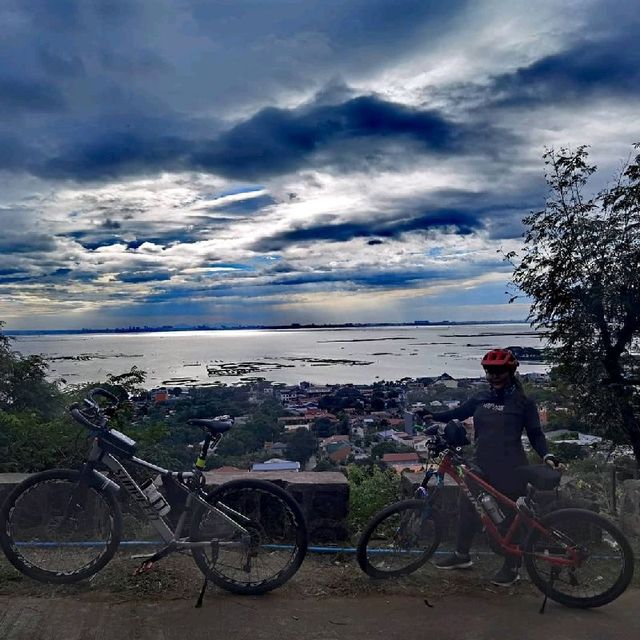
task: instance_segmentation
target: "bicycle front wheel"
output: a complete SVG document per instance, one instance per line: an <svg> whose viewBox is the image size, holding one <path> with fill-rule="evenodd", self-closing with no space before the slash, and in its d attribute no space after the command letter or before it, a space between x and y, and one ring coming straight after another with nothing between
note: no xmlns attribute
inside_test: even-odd
<svg viewBox="0 0 640 640"><path fill-rule="evenodd" d="M418 499L409 499L390 505L377 514L367 526L360 538L357 549L357 561L364 572L375 578L387 578L408 575L424 565L433 554L440 543L441 533L439 522L429 503Z"/></svg>
<svg viewBox="0 0 640 640"><path fill-rule="evenodd" d="M532 529L525 543L524 563L533 583L548 597L566 606L582 608L602 606L612 601L624 592L631 580L634 568L634 556L628 541L618 527L601 515L582 509L562 509L545 515L539 522L546 530Z"/></svg>
<svg viewBox="0 0 640 640"><path fill-rule="evenodd" d="M72 583L86 578L96 573L114 556L120 540L122 531L122 519L120 510L111 493L102 490L91 484L84 486L80 484L80 472L72 470L52 470L35 474L17 486L5 501L0 512L0 545L9 561L20 571L30 577L43 582L60 583Z"/></svg>
<svg viewBox="0 0 640 640"><path fill-rule="evenodd" d="M298 504L287 492L270 482L262 480L242 479L225 483L208 495L207 500L211 508L199 507L194 513L191 525L191 541L211 543L205 548L199 547L192 550L193 557L200 570L217 585L234 593L249 595L265 593L282 585L294 575L303 561L307 548L307 530L303 515Z"/></svg>

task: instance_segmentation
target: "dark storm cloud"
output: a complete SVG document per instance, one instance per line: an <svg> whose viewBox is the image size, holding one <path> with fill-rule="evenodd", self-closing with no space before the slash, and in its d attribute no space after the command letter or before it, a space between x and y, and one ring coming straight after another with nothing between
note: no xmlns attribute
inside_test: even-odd
<svg viewBox="0 0 640 640"><path fill-rule="evenodd" d="M65 106L65 101L62 94L56 86L46 81L20 78L0 77L0 115L7 116L31 112L55 112L63 110Z"/></svg>
<svg viewBox="0 0 640 640"><path fill-rule="evenodd" d="M141 283L161 281L168 281L171 277L171 272L165 270L151 271L132 271L120 274L115 278L119 281L125 283Z"/></svg>
<svg viewBox="0 0 640 640"><path fill-rule="evenodd" d="M53 284L57 285L66 284L70 282L92 283L98 276L97 272L69 268L65 267L58 268L50 272L43 271L43 265L30 265L31 273L23 275L22 277L15 277L14 282L25 281L36 282L41 285ZM6 282L9 282L8 277Z"/></svg>
<svg viewBox="0 0 640 640"><path fill-rule="evenodd" d="M86 143L79 143L61 152L58 156L45 161L38 166L33 166L33 172L42 177L54 179L73 179L78 181L107 179L128 175L141 174L163 170L180 169L178 162L190 149L190 143L179 138L163 136L158 130L157 135L142 135L136 132L117 132L109 131Z"/></svg>
<svg viewBox="0 0 640 640"><path fill-rule="evenodd" d="M77 78L85 75L85 67L81 58L77 55L67 52L53 50L47 47L41 47L38 51L38 57L42 69L48 76L62 78Z"/></svg>
<svg viewBox="0 0 640 640"><path fill-rule="evenodd" d="M439 228L454 228L456 233L463 235L469 234L482 226L481 221L471 213L462 211L445 209L431 211L407 220L378 221L366 222L346 222L331 224L318 224L303 228L293 229L274 236L262 239L253 245L252 250L266 252L280 251L291 245L322 241L335 242L344 242L356 238L380 237L387 238L397 237L404 233L415 231L423 231Z"/></svg>
<svg viewBox="0 0 640 640"><path fill-rule="evenodd" d="M640 22L628 24L627 32L622 36L597 40L584 40L567 50L540 59L528 66L520 68L516 72L498 76L491 85L491 92L496 98L489 103L505 107L529 106L535 104L554 104L578 100L593 95L639 97L640 91Z"/></svg>
<svg viewBox="0 0 640 640"><path fill-rule="evenodd" d="M244 130L234 129L219 138L220 124L211 112L225 113L225 123L239 106L277 104L284 91L311 93L342 76L382 67L429 41L442 37L446 27L467 4L467 0L444 2L421 0L317 0L299 3L282 0L219 3L179 0L150 3L143 0L106 0L97 2L34 0L6 0L2 7L3 31L0 47L3 71L0 75L0 113L24 119L36 111L42 119L29 121L20 131L25 140L38 140L39 156L25 161L5 154L1 167L53 179L100 180L163 170L204 168L228 176L243 173L243 163L237 152L228 162L221 156ZM303 129L310 124L299 113L287 123L287 111L274 123L285 131L258 131L266 116L247 122L244 131L256 135L247 142L262 142L262 153L275 153L282 147L306 159L305 146L318 147L324 140L313 141ZM286 160L273 170L248 153L246 173L273 175L286 169ZM435 115L428 123L418 118L406 126L447 127ZM432 131L429 148L437 148L444 142L438 131ZM153 114L156 119L151 125L140 114ZM277 139L281 133L290 140ZM308 141L292 139L300 135Z"/></svg>
<svg viewBox="0 0 640 640"><path fill-rule="evenodd" d="M56 246L54 238L49 235L27 232L28 233L12 232L10 231L0 236L0 254L14 254L50 252L55 250Z"/></svg>
<svg viewBox="0 0 640 640"><path fill-rule="evenodd" d="M100 227L104 229L108 229L112 230L121 228L121 223L117 221L113 220L109 218L106 218L100 225Z"/></svg>
<svg viewBox="0 0 640 640"><path fill-rule="evenodd" d="M340 271L305 273L274 279L268 285L274 287L286 287L315 284L340 283L351 283L357 285L376 288L391 288L415 286L424 282L444 279L450 277L451 273L444 270L421 269L406 271L384 271L368 272Z"/></svg>
<svg viewBox="0 0 640 640"><path fill-rule="evenodd" d="M22 169L28 165L31 154L30 150L12 133L2 133L0 130L0 170L5 169L13 171Z"/></svg>
<svg viewBox="0 0 640 640"><path fill-rule="evenodd" d="M373 144L393 139L405 139L417 143L423 151L459 153L468 130L449 121L438 112L415 109L382 100L374 96L361 96L337 105L323 105L291 110L268 108L261 111L250 119L235 126L192 157L194 166L233 178L259 178L291 172L306 165L312 155L333 145L352 140L367 139Z"/></svg>
<svg viewBox="0 0 640 640"><path fill-rule="evenodd" d="M310 165L345 163L354 166L367 163L366 152L371 151L384 153L387 143L401 141L405 146L403 155L422 154L462 154L468 151L489 150L513 136L485 126L480 134L475 128L453 122L437 111L416 109L368 95L354 98L337 105L314 105L293 109L266 108L210 141L205 143L167 134L166 129L171 123L160 120L145 122L146 132L106 132L94 139L66 148L59 155L33 167L33 171L41 177L80 180L96 180L163 170L200 170L235 179L254 179L285 174ZM266 196L255 205L250 202L229 204L222 210L241 211L272 203ZM357 148L351 145L360 142Z"/></svg>
<svg viewBox="0 0 640 640"><path fill-rule="evenodd" d="M86 249L91 250L114 245L125 244L127 249L135 250L145 243L149 243L162 247L166 247L178 244L187 244L203 239L203 229L199 228L193 230L179 229L164 231L159 230L152 234L148 234L145 232L126 230L119 235L111 233L102 234L92 230L80 230L59 234L59 237L70 237Z"/></svg>
<svg viewBox="0 0 640 640"><path fill-rule="evenodd" d="M365 211L359 212L362 221L334 222L336 215L320 216L305 226L301 226L258 240L252 247L254 251L272 252L281 251L290 246L322 241L333 242L345 242L357 238L369 239L367 245L382 244L384 239L398 238L404 234L439 229L462 235L467 235L485 229L491 238L497 240L519 238L523 231L522 218L544 201L544 181L541 179L520 192L521 202L513 202L506 195L489 192L467 192L460 190L442 190L431 193L425 201L424 196L385 203L383 207L384 214L369 211L369 220L364 219ZM445 206L439 207L434 203L440 203Z"/></svg>
<svg viewBox="0 0 640 640"><path fill-rule="evenodd" d="M63 238L70 238L76 241L84 248L88 250L94 250L103 247L123 243L121 236L110 234L98 234L92 231L77 230L79 231L73 231L62 234L58 234L58 237Z"/></svg>

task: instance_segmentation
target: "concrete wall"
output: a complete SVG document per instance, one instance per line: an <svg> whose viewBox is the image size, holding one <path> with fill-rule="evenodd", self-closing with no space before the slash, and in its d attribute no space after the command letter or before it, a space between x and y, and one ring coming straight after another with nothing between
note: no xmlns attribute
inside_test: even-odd
<svg viewBox="0 0 640 640"><path fill-rule="evenodd" d="M269 480L282 487L293 496L301 507L306 519L311 541L316 542L346 541L349 536L347 525L349 498L349 487L347 479L341 472L253 472L219 473L211 471L205 473L208 486L214 487L234 479L249 477L255 479Z"/></svg>
<svg viewBox="0 0 640 640"><path fill-rule="evenodd" d="M627 480L622 483L623 490L620 508L620 523L624 533L628 535L640 537L640 480L631 479L633 480Z"/></svg>
<svg viewBox="0 0 640 640"><path fill-rule="evenodd" d="M349 497L349 483L341 472L243 472L231 473L210 471L205 473L207 486L211 488L237 478L247 478L268 480L280 486L290 493L300 505L305 516L310 536L311 542L336 542L348 540L349 535L347 524ZM0 474L0 504L11 490L30 474ZM129 512L133 507L127 499L122 506L125 513ZM170 520L174 512L169 513Z"/></svg>
<svg viewBox="0 0 640 640"><path fill-rule="evenodd" d="M207 486L214 487L235 479L248 477L272 481L290 493L300 505L305 516L312 542L344 542L350 540L347 522L349 503L349 486L344 474L337 472L222 472L210 471L205 473ZM559 492L538 492L537 497L541 513L550 510L552 505L565 507L571 506L598 510L598 506L591 497L578 494L570 478L563 478L563 485ZM624 483L624 495L620 510L622 524L630 534L640 535L640 480L629 480ZM459 487L447 477L438 505L443 517L445 542L453 543L457 525ZM404 473L401 482L401 497L412 497L423 477L423 473ZM29 474L0 474L0 503L11 489ZM125 504L122 509L127 513L132 507Z"/></svg>

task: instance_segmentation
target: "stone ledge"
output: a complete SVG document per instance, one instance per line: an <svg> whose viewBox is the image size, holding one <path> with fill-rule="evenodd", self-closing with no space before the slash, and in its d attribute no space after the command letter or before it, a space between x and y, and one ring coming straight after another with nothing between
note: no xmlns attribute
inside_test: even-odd
<svg viewBox="0 0 640 640"><path fill-rule="evenodd" d="M216 486L232 480L249 478L286 483L288 485L348 485L348 480L342 473L333 471L315 472L280 472L276 471L262 472L241 471L235 472L216 472L216 470L212 470L204 473L208 485Z"/></svg>

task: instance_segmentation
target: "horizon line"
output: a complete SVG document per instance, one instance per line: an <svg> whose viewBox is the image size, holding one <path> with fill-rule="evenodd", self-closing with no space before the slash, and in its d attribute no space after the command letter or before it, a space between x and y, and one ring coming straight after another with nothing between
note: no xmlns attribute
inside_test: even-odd
<svg viewBox="0 0 640 640"><path fill-rule="evenodd" d="M7 335L26 335L106 333L139 333L197 331L257 330L293 330L314 328L318 329L327 328L361 328L381 326L423 326L503 324L530 324L524 319L509 319L507 320L461 320L457 321L447 320L430 321L426 320L418 320L402 322L357 322L335 323L301 323L279 324L231 325L226 324L214 325L201 324L193 325L162 325L156 326L142 325L133 325L109 328L91 328L87 327L79 328L51 329L21 329L3 328L1 332Z"/></svg>

